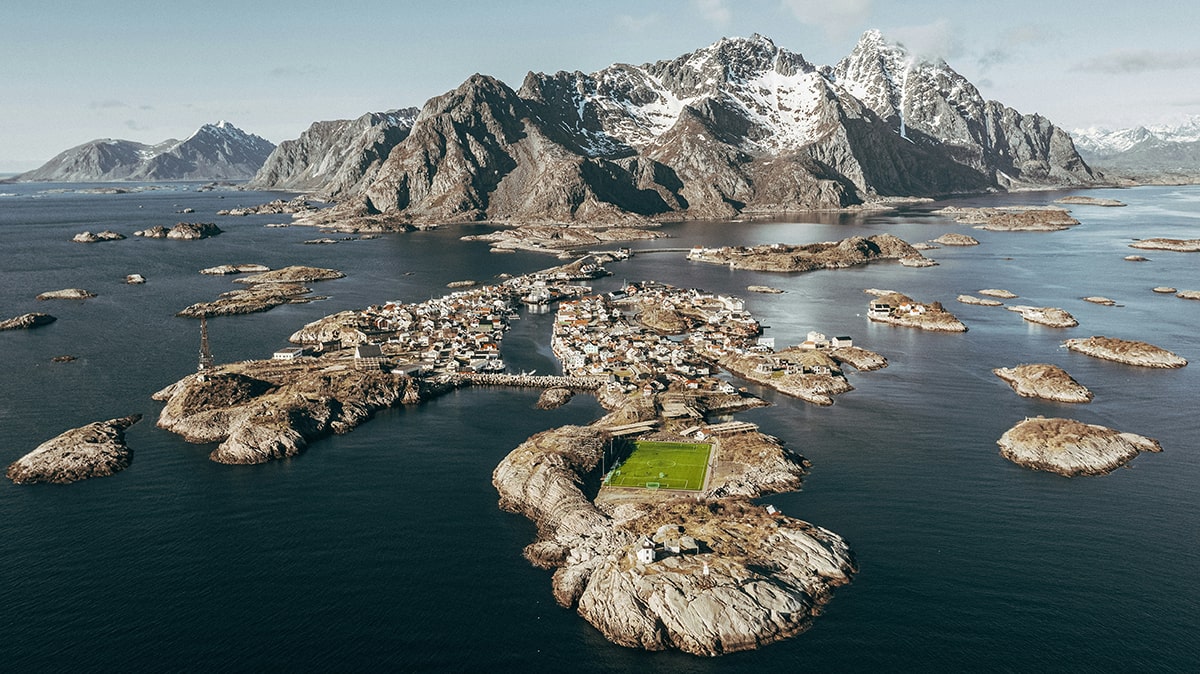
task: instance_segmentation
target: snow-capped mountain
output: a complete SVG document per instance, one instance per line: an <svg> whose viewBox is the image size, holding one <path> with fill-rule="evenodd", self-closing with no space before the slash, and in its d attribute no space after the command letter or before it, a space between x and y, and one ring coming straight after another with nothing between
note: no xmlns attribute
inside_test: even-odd
<svg viewBox="0 0 1200 674"><path fill-rule="evenodd" d="M16 177L20 181L91 182L118 181L229 180L239 181L251 178L274 148L273 144L258 136L247 133L224 120L214 124L205 124L183 141L171 139L152 145L117 139L94 140L64 151L39 168Z"/></svg>
<svg viewBox="0 0 1200 674"><path fill-rule="evenodd" d="M348 189L344 180L337 189L347 210L387 213L416 221L492 220L525 221L621 220L632 217L723 218L741 214L844 207L882 196L928 196L1028 186L1090 184L1099 179L1078 156L1069 136L1038 115L1026 115L982 98L975 87L944 63L915 59L902 47L869 30L846 59L833 66L818 67L762 36L727 39L674 59L635 66L621 63L596 72L529 73L518 91L493 78L477 74L452 91L429 101L375 171ZM361 150L331 152L331 156L370 162Z"/></svg>
<svg viewBox="0 0 1200 674"><path fill-rule="evenodd" d="M1074 130L1072 134L1081 153L1088 161L1102 166L1106 172L1140 181L1192 182L1200 173L1200 116L1192 116L1181 124L1171 125L1140 126L1115 130L1094 127Z"/></svg>
<svg viewBox="0 0 1200 674"><path fill-rule="evenodd" d="M364 180L372 177L392 149L406 137L419 111L416 107L380 113L368 113L356 119L315 122L295 140L284 141L272 152L248 186L261 188L316 192L330 198L337 198L351 191Z"/></svg>
<svg viewBox="0 0 1200 674"><path fill-rule="evenodd" d="M1192 116L1181 124L1173 125L1140 126L1115 130L1098 127L1091 127L1084 129L1076 129L1071 132L1080 151L1090 156L1101 158L1108 158L1131 150L1140 144L1157 141L1164 143L1194 143L1200 140L1200 116Z"/></svg>

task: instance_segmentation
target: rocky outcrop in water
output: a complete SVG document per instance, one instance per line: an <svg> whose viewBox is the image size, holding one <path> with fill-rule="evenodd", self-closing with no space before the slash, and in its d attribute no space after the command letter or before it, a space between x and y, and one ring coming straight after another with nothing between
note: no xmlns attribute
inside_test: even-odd
<svg viewBox="0 0 1200 674"><path fill-rule="evenodd" d="M260 205L248 207L237 207L230 209L224 209L217 212L218 216L239 216L269 214L289 214L306 213L318 210L305 196L301 195L290 200L278 199Z"/></svg>
<svg viewBox="0 0 1200 674"><path fill-rule="evenodd" d="M97 233L86 231L76 234L72 239L73 242L84 243L91 243L122 240L127 238L123 235L107 229Z"/></svg>
<svg viewBox="0 0 1200 674"><path fill-rule="evenodd" d="M1200 239L1192 239L1150 238L1137 241L1129 246L1140 249L1176 251L1174 252L1200 252Z"/></svg>
<svg viewBox="0 0 1200 674"><path fill-rule="evenodd" d="M125 441L124 431L142 418L140 413L126 417L93 423L67 431L43 443L8 467L6 476L16 484L50 483L65 484L90 478L113 475L129 466L133 456Z"/></svg>
<svg viewBox="0 0 1200 674"><path fill-rule="evenodd" d="M1070 205L1088 205L1106 207L1123 207L1127 204L1115 199L1110 199L1093 197L1081 195L1072 195L1055 200L1055 203Z"/></svg>
<svg viewBox="0 0 1200 674"><path fill-rule="evenodd" d="M246 287L224 293L215 301L196 303L178 312L176 316L189 317L235 315L262 312L284 304L306 303L319 298L307 296L312 291L304 283L341 278L345 275L337 270L298 266L291 266L235 279L235 283L245 284Z"/></svg>
<svg viewBox="0 0 1200 674"><path fill-rule="evenodd" d="M1060 231L1079 224L1078 220L1070 216L1069 211L1059 208L1053 208L1020 206L995 208L991 207L976 208L951 206L933 212L953 217L959 223L975 225L979 229L995 231Z"/></svg>
<svg viewBox="0 0 1200 674"><path fill-rule="evenodd" d="M1012 305L1005 308L1009 311L1019 313L1025 321L1057 328L1066 328L1078 326L1078 322L1070 313L1060 308L1050 307L1036 307L1024 305Z"/></svg>
<svg viewBox="0 0 1200 674"><path fill-rule="evenodd" d="M957 302L971 305L986 306L1002 306L1003 302L997 300L977 297L965 294L961 294L956 297Z"/></svg>
<svg viewBox="0 0 1200 674"><path fill-rule="evenodd" d="M1161 452L1158 441L1131 433L1124 433L1105 427L1062 418L1045 418L1039 416L1019 423L1009 430L997 441L1001 455L1019 465L1032 469L1053 472L1069 477L1081 475L1099 475L1108 473L1122 466L1142 452Z"/></svg>
<svg viewBox="0 0 1200 674"><path fill-rule="evenodd" d="M971 236L959 233L946 233L933 240L936 243L948 246L970 246L979 245L979 241Z"/></svg>
<svg viewBox="0 0 1200 674"><path fill-rule="evenodd" d="M535 406L539 409L555 409L564 405L571 401L574 395L574 391L570 388L555 387L545 389L541 394Z"/></svg>
<svg viewBox="0 0 1200 674"><path fill-rule="evenodd" d="M69 288L60 290L43 292L35 297L39 301L63 299L68 300L80 300L94 298L96 294L81 288Z"/></svg>
<svg viewBox="0 0 1200 674"><path fill-rule="evenodd" d="M839 241L799 245L775 244L750 247L735 246L731 247L693 249L688 255L689 260L725 265L735 269L780 272L804 272L820 269L838 269L883 260L899 260L909 258L923 258L920 252L901 239L891 234L881 234L868 237L854 236Z"/></svg>
<svg viewBox="0 0 1200 674"><path fill-rule="evenodd" d="M583 475L597 468L607 443L605 433L590 427L565 427L534 435L505 458L492 474L502 508L523 514L538 525L538 541L526 547L525 556L537 566L554 569L553 594L560 605L575 609L614 643L652 650L673 648L700 655L713 655L756 648L801 632L809 626L835 587L847 582L856 568L847 546L836 534L738 498L623 500L592 502L578 488ZM648 563L637 558L640 542L658 534L694 541L697 547L679 555L658 556ZM779 446L760 435L754 447L728 449L731 456L775 455L766 448ZM804 467L795 459L790 463L788 484L796 485Z"/></svg>
<svg viewBox="0 0 1200 674"><path fill-rule="evenodd" d="M901 293L889 292L877 296L869 305L868 320L906 327L913 327L936 332L966 332L968 328L938 302L928 303L920 303Z"/></svg>
<svg viewBox="0 0 1200 674"><path fill-rule="evenodd" d="M56 317L47 314L33 312L35 313L28 313L12 318L0 321L0 331L20 329L30 329L47 325L57 320Z"/></svg>
<svg viewBox="0 0 1200 674"><path fill-rule="evenodd" d="M333 433L346 433L380 409L421 399L418 384L406 375L355 369L346 364L301 357L292 361L262 360L231 364L188 376L153 395L155 400L166 401L157 425L195 443L220 443L209 458L219 463L252 464L293 456L303 451L311 440Z"/></svg>
<svg viewBox="0 0 1200 674"><path fill-rule="evenodd" d="M1069 339L1063 343L1068 349L1091 356L1137 366L1153 368L1176 368L1186 366L1188 361L1167 350L1145 342L1100 336L1094 336L1087 338Z"/></svg>
<svg viewBox="0 0 1200 674"><path fill-rule="evenodd" d="M993 374L1011 385L1014 391L1024 397L1031 397L1070 403L1088 403L1094 398L1092 392L1072 378L1067 372L1057 366L1049 364L1025 364L1012 368L997 368L992 370Z"/></svg>
<svg viewBox="0 0 1200 674"><path fill-rule="evenodd" d="M271 271L269 267L264 265L251 263L245 264L228 264L211 267L200 270L200 274L211 275L225 275L245 273L259 273Z"/></svg>

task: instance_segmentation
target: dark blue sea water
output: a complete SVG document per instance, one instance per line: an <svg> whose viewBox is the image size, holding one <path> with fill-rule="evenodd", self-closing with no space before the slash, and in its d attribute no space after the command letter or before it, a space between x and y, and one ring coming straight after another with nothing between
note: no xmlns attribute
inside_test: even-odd
<svg viewBox="0 0 1200 674"><path fill-rule="evenodd" d="M929 251L941 266L914 270L891 264L799 275L753 273L688 262L679 254L642 254L614 266L599 288L647 278L741 295L781 345L802 340L808 330L848 335L892 361L885 371L849 375L856 389L825 409L761 391L775 406L744 415L814 462L803 490L764 500L846 537L862 569L807 634L751 652L710 660L673 653L645 653L611 645L583 620L552 602L549 573L529 566L519 553L535 534L527 520L498 510L489 474L503 456L533 432L568 423L586 423L602 412L587 396L552 412L534 410L535 392L467 389L414 408L388 410L350 434L316 442L299 458L260 466L221 466L206 460L211 446L190 445L152 425L160 407L149 395L195 369L199 326L173 313L234 287L229 277L200 276L198 269L223 263L304 264L342 269L347 278L312 285L327 300L209 322L217 361L266 357L302 324L329 313L394 299L414 301L445 293L446 282L530 271L556 263L536 254L499 255L457 237L483 228L450 228L321 246L301 244L321 234L308 228L264 228L286 216L216 217L216 209L267 202L274 193L193 192L190 185L134 194L44 193L48 186L3 186L0 198L0 319L40 310L60 319L44 329L0 333L0 464L6 465L64 429L140 411L147 418L127 432L135 462L119 475L66 486L0 486L0 668L7 670L338 670L758 671L770 668L828 670L1194 671L1200 663L1199 481L1200 304L1150 292L1157 285L1200 290L1200 256L1148 251L1149 263L1124 262L1133 237L1200 238L1200 187L1092 191L1127 202L1127 208L1074 207L1081 226L1056 234L979 232L921 210L884 216L827 216L797 222L690 223L663 227L674 240L639 243L638 248L818 241L889 231L913 243L958 230L979 238L981 246ZM1070 479L1020 468L1000 458L994 441L1015 422L1036 414L1066 416L1155 437L1165 449L1108 476ZM872 324L864 318L868 287L896 289L925 301L940 300L971 328L966 334L943 335ZM989 370L1026 362L1058 363L1097 394L1093 404L1073 406L1020 399ZM1059 349L1062 339L1095 334L1151 341L1193 361L1180 371L1144 371ZM1002 309L961 305L953 297L988 287L1012 289L1023 303L1068 309L1082 324L1066 331L1035 326ZM225 234L195 242L139 239L86 245L69 241L76 232L109 228L123 233L186 219L218 222ZM504 358L516 369L555 370L548 346L549 316L525 315L506 337ZM81 286L99 295L84 302L36 302L38 292ZM965 203L1048 203L1063 192L986 197ZM783 295L747 294L750 283L783 287ZM1086 295L1108 295L1120 306L1089 305ZM145 286L124 285L126 273L146 275Z"/></svg>

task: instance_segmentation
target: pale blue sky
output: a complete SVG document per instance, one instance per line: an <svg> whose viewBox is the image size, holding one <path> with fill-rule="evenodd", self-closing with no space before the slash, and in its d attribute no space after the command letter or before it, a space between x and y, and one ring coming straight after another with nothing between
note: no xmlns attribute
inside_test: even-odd
<svg viewBox="0 0 1200 674"><path fill-rule="evenodd" d="M596 70L615 62L641 63L675 57L727 36L765 35L816 64L833 63L849 52L862 31L874 27L914 49L943 57L985 94L1025 113L1039 112L1065 128L1172 122L1200 110L1200 4L1161 0L1122 3L1075 0L1010 0L992 3L930 0L625 0L579 3L544 0L474 2L213 0L186 3L145 1L13 0L0 21L0 171L34 168L64 149L95 138L112 137L148 142L185 137L204 123L224 119L275 142L298 136L311 122L421 104L478 72L494 75L516 88L527 71Z"/></svg>

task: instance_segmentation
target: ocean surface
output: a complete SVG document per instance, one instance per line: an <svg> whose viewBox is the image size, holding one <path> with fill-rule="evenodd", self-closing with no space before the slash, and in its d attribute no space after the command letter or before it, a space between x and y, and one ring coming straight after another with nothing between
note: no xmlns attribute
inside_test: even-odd
<svg viewBox="0 0 1200 674"><path fill-rule="evenodd" d="M209 321L212 349L218 362L267 357L299 326L327 314L391 300L417 301L446 293L447 282L538 270L558 262L534 253L496 254L457 237L488 230L472 225L315 246L301 242L325 235L307 227L267 228L289 216L217 217L217 209L268 202L279 194L196 190L186 183L130 194L79 194L77 185L0 185L0 319L40 310L59 320L38 330L0 332L0 464L5 466L67 428L137 412L146 418L126 433L135 461L120 474L65 486L0 484L0 667L6 671L430 671L953 671L1196 671L1200 664L1200 440L1200 303L1150 292L1157 285L1200 290L1200 255L1129 249L1134 237L1200 238L1200 187L1158 187L1082 192L1128 202L1127 208L1073 207L1080 226L1057 233L986 233L919 209L888 215L822 215L785 222L689 223L663 226L672 239L636 243L638 249L734 244L807 243L889 231L913 243L957 231L977 237L981 246L927 251L940 266L915 270L892 263L795 275L745 272L687 261L681 253L643 253L615 265L598 290L645 278L742 296L780 346L801 341L809 330L847 336L891 360L887 370L848 374L855 389L825 409L752 387L775 405L744 414L814 464L802 490L762 500L844 536L862 569L805 634L752 652L711 659L617 647L552 598L549 572L531 567L520 554L536 533L525 518L500 511L489 477L496 464L530 434L559 425L588 423L603 412L587 395L556 411L536 411L533 390L463 390L417 407L387 410L351 433L318 441L299 457L259 466L224 466L207 461L212 445L191 445L153 425L161 406L150 395L196 369L199 324L174 312L233 288L232 277L201 276L198 269L224 263L303 264L341 269L348 277L310 285L323 301ZM1107 476L1069 479L1018 467L1000 457L995 442L1013 423L1038 414L1069 417L1157 438L1164 447ZM864 288L887 288L945 305L970 327L966 334L938 334L869 323ZM989 370L1029 362L1058 363L1097 395L1090 405L1066 405L1019 398ZM1193 361L1183 370L1146 370L1090 358L1059 348L1063 339L1092 334L1150 341ZM523 314L505 339L503 356L513 370L557 371L548 345L551 316ZM985 288L1008 288L1025 304L1063 307L1081 323L1066 330L1036 326L1003 309L962 305L954 297ZM133 230L183 221L214 221L226 232L201 242L133 238ZM1050 203L1065 191L959 199L969 205ZM72 286L98 293L91 301L37 301L36 294ZM88 245L70 242L74 233L113 228L129 239ZM751 283L780 287L785 295L749 294ZM1084 303L1088 295L1110 296L1119 306ZM146 275L145 285L125 285L131 272ZM1122 260L1140 251L1150 262Z"/></svg>

